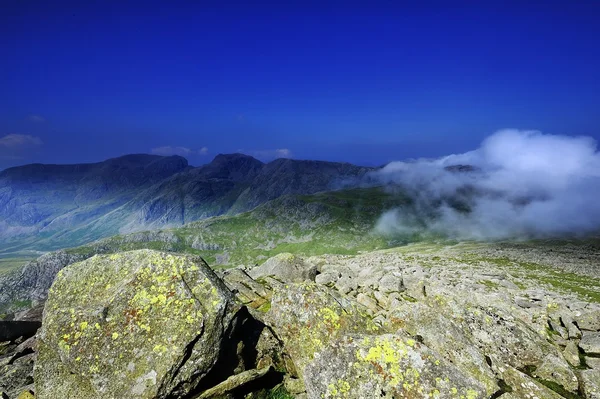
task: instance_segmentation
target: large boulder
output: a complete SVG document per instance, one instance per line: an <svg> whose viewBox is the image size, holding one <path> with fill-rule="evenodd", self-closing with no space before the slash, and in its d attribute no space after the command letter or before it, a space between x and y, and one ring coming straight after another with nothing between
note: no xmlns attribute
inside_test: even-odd
<svg viewBox="0 0 600 399"><path fill-rule="evenodd" d="M267 260L260 266L252 268L249 272L249 275L254 279L267 276L274 276L285 282L295 282L314 281L317 273L317 267L306 263L302 258L290 253L281 253Z"/></svg>
<svg viewBox="0 0 600 399"><path fill-rule="evenodd" d="M370 397L391 398L464 398L476 399L488 397L482 384L422 344L402 334L385 334L380 336L364 335L347 336L333 343L325 350L315 355L315 360L305 368L305 381L308 394L312 398L366 398Z"/></svg>
<svg viewBox="0 0 600 399"><path fill-rule="evenodd" d="M176 397L187 395L199 385L208 386L207 376L217 363L224 338L236 322L239 308L228 289L203 260L197 257L167 254L149 250L142 250L104 256L97 256L63 269L58 275L49 293L39 337L38 356L35 367L36 398L149 398Z"/></svg>
<svg viewBox="0 0 600 399"><path fill-rule="evenodd" d="M354 301L341 296L336 290L310 283L290 284L276 288L272 298L271 308L265 318L267 322L277 334L283 343L285 352L291 357L298 376L302 377L306 366L313 360L315 353L319 352L329 346L330 342L346 334L353 333L365 333L378 331L379 327L368 316L366 308Z"/></svg>

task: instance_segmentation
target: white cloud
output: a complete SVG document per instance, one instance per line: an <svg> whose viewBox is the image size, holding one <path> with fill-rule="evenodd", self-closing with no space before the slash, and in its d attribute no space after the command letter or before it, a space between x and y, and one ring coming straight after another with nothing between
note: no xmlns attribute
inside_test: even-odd
<svg viewBox="0 0 600 399"><path fill-rule="evenodd" d="M43 117L39 115L29 115L28 118L31 122L38 123L42 123L46 121L47 120Z"/></svg>
<svg viewBox="0 0 600 399"><path fill-rule="evenodd" d="M387 233L407 234L417 232L431 232L461 239L476 239L555 236L565 234L583 234L599 231L600 224L600 157L595 140L589 137L577 137L543 134L537 131L522 131L506 128L485 139L477 150L433 160L418 160L411 162L393 162L370 176L382 182L398 184L413 200L412 205L391 210L382 215L377 226L378 230ZM469 165L474 168L461 168L445 169L457 165Z"/></svg>
<svg viewBox="0 0 600 399"><path fill-rule="evenodd" d="M199 151L198 149L198 154L203 155L207 155L209 151L207 147L202 147Z"/></svg>
<svg viewBox="0 0 600 399"><path fill-rule="evenodd" d="M20 150L30 147L35 147L40 146L43 144L42 140L38 137L33 136L29 135L19 134L9 134L0 138L0 147L5 149Z"/></svg>

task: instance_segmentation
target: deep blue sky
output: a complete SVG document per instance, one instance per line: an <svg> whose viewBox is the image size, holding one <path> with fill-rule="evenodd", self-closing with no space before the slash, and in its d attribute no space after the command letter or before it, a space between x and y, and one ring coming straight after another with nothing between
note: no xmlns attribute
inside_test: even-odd
<svg viewBox="0 0 600 399"><path fill-rule="evenodd" d="M70 163L96 161L122 154L148 152L161 146L184 147L195 152L188 157L193 165L209 161L215 154L240 150L269 159L276 149L288 149L294 157L376 164L411 157L431 157L474 149L484 137L503 127L537 129L547 133L600 136L600 2L506 2L502 1L444 2L412 2L419 6L394 1L336 2L254 2L252 6L241 3L213 2L41 1L3 0L0 4L0 168L31 162Z"/></svg>

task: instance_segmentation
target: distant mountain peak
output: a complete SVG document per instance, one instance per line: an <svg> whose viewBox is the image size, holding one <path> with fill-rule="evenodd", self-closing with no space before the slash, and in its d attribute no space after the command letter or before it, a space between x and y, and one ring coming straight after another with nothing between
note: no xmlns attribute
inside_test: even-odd
<svg viewBox="0 0 600 399"><path fill-rule="evenodd" d="M239 160L252 160L257 162L258 163L262 164L264 163L251 156L246 154L240 153L233 153L225 154L221 153L217 155L216 155L214 159L211 161L211 165L212 163L216 163L229 162Z"/></svg>
<svg viewBox="0 0 600 399"><path fill-rule="evenodd" d="M207 179L226 179L234 181L249 181L253 179L263 167L264 163L249 155L237 153L231 154L218 154L210 163L195 169L192 173Z"/></svg>

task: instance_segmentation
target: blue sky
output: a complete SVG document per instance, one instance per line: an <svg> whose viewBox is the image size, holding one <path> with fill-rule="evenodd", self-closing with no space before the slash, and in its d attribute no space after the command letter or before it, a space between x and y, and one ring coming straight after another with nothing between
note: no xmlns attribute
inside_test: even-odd
<svg viewBox="0 0 600 399"><path fill-rule="evenodd" d="M238 2L172 1L168 2L86 1L28 1L4 0L0 6L0 168L32 162L72 163L96 161L129 153L182 153L195 165L207 162L216 154L242 151L266 159L282 155L305 159L322 159L374 165L411 157L433 157L475 149L483 138L502 128L535 129L554 134L600 136L600 2L537 2L533 5L515 1L463 2L309 2Z"/></svg>

